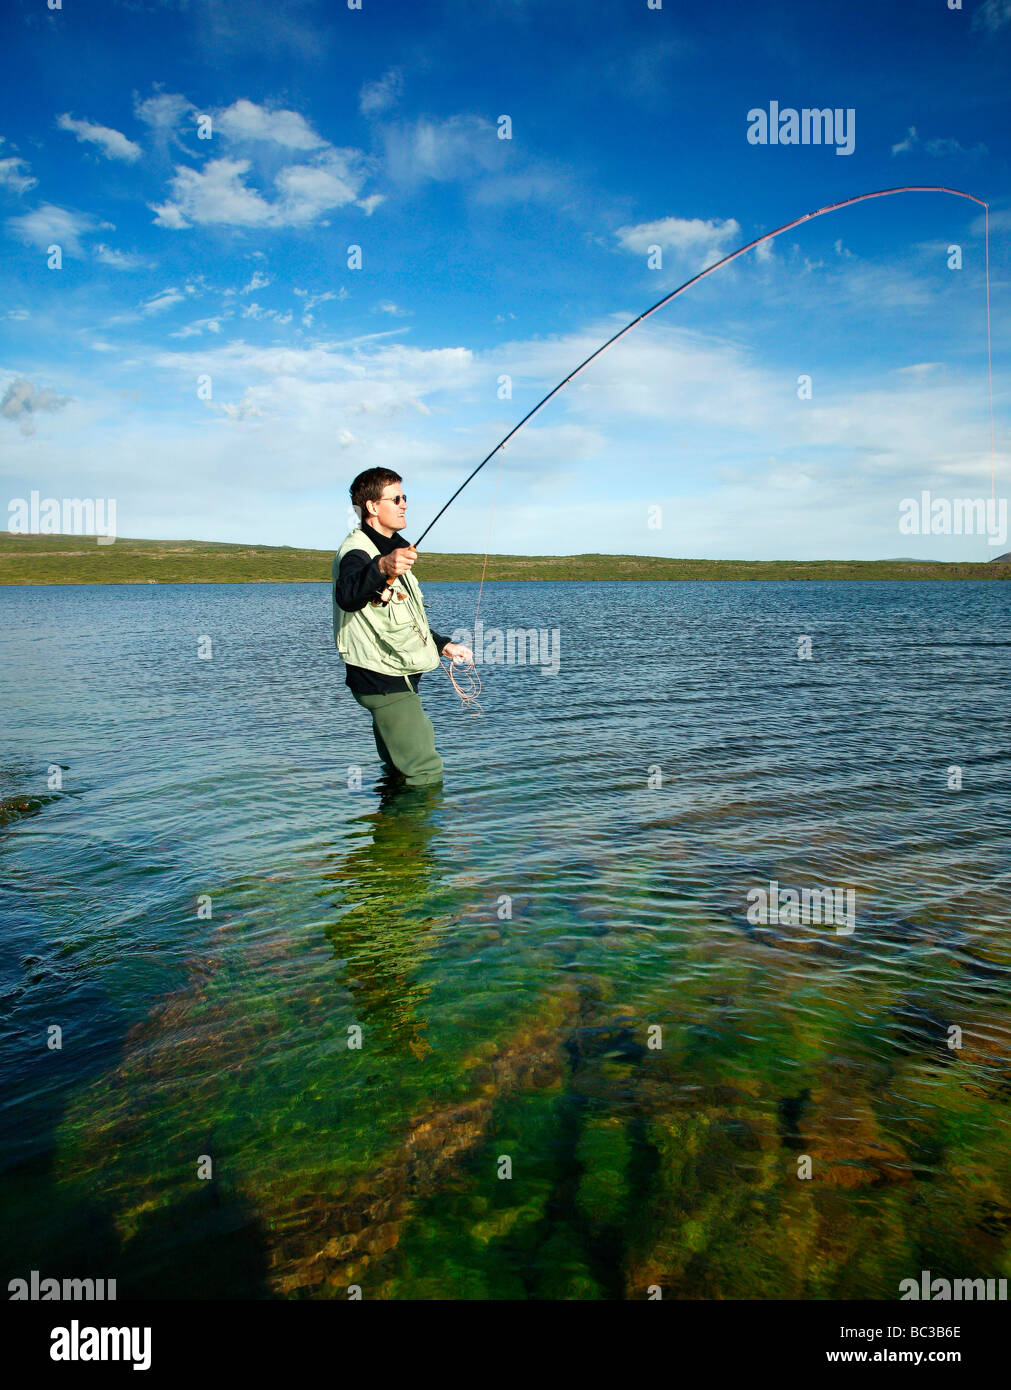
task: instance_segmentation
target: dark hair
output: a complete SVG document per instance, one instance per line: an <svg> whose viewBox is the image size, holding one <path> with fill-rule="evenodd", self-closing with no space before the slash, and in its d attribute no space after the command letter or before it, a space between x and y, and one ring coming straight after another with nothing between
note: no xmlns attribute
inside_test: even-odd
<svg viewBox="0 0 1011 1390"><path fill-rule="evenodd" d="M351 502L360 520L367 523L369 519L369 514L365 505L366 501L379 502L386 485L402 482L401 476L390 470L378 466L364 471L355 478L349 489Z"/></svg>

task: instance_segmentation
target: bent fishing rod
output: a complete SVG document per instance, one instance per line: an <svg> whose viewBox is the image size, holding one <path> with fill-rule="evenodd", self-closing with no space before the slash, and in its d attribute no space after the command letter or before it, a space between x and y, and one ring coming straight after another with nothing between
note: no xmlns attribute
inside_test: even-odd
<svg viewBox="0 0 1011 1390"><path fill-rule="evenodd" d="M912 192L943 193L972 200L985 208L987 343L990 408L991 454L994 447L994 436L990 312L988 203L972 194L943 186L924 186L912 185L867 192L810 212L754 239L693 276L628 323L592 353L539 401L508 433L477 466L452 495L413 545L415 549L464 489L490 460L557 394L592 362L632 329L705 277L719 270L750 250L810 220L866 200Z"/></svg>

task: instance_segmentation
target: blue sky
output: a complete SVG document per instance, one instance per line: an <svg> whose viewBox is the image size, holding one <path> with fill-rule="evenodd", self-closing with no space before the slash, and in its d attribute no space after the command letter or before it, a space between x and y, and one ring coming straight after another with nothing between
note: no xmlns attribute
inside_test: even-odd
<svg viewBox="0 0 1011 1390"><path fill-rule="evenodd" d="M1011 0L912 3L647 5L647 0L363 0L359 11L335 0L62 0L7 5L0 194L5 273L0 301L0 436L6 496L116 498L118 534L336 547L347 531L347 483L375 463L400 472L410 499L406 535L415 538L471 469L536 401L605 338L705 264L802 213L869 190L913 183L958 187L989 201L997 498L1009 496L1008 286ZM712 275L630 334L561 393L466 490L425 541L431 549L522 553L612 552L721 558L993 558L986 537L899 534L901 499L991 496L982 207L954 196L912 194L860 204L802 226ZM748 112L782 108L851 111L852 143L751 144ZM348 247L361 247L361 268L348 268Z"/></svg>

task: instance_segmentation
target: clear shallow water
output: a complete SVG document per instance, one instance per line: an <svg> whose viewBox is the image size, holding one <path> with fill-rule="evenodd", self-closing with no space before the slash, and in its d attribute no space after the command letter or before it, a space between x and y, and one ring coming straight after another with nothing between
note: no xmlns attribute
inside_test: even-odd
<svg viewBox="0 0 1011 1390"><path fill-rule="evenodd" d="M561 629L561 672L486 665L481 718L467 717L441 671L421 682L447 772L442 790L380 798L370 722L345 689L323 584L2 589L2 780L3 1205L6 1272L119 1276L121 1297L341 1297L350 1282L377 1298L626 1298L659 1283L668 1297L896 1297L901 1278L1011 1275L1011 947L1008 942L1011 614L1002 584L861 583L511 584L486 586L480 610L486 625ZM770 883L855 890L856 929L748 922L748 891ZM477 586L425 583L434 627L472 624ZM45 785L51 764L66 764L61 791ZM796 659L799 635L811 635L813 660ZM196 659L201 634L213 637L213 660ZM348 766L362 766L363 790L348 790ZM63 1028L62 1050L45 1047L50 1024ZM963 768L963 790L946 786L951 765Z"/></svg>

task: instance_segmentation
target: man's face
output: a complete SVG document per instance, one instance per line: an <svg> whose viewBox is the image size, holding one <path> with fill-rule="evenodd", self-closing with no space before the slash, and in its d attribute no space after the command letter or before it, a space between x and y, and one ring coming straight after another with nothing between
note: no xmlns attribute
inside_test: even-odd
<svg viewBox="0 0 1011 1390"><path fill-rule="evenodd" d="M385 487L378 503L375 518L380 524L394 531L400 530L404 523L406 515L407 500L403 490L403 481L399 483L390 484Z"/></svg>

